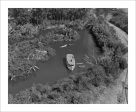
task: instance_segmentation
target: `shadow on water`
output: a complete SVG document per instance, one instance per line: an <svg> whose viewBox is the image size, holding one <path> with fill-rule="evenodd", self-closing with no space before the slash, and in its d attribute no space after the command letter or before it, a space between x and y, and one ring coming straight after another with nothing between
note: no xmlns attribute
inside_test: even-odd
<svg viewBox="0 0 136 112"><path fill-rule="evenodd" d="M63 65L66 69L68 74L69 74L73 71L71 71L67 68L66 57L63 57Z"/></svg>
<svg viewBox="0 0 136 112"><path fill-rule="evenodd" d="M63 65L67 70L67 66L66 59L67 58L63 57Z"/></svg>
<svg viewBox="0 0 136 112"><path fill-rule="evenodd" d="M66 54L71 53L69 54L74 54L75 59L77 63L83 63L85 64L83 60L84 55L87 54L88 56L92 55L92 54L96 56L98 54L95 52L99 51L94 42L92 38L88 32L86 31L82 31L78 34L80 34L80 39L76 40L78 41L70 42L56 42L51 44L50 46L56 50L56 55L50 58L48 61L44 62L38 62L37 65L40 69L35 72L33 72L31 76L30 75L28 79L23 79L20 77L21 78L17 81L9 81L9 88L8 86L9 93L14 94L22 90L24 90L31 87L34 84L40 83L44 84L50 82L50 83L58 80L69 76L69 74L72 74L83 71L82 70L82 69L77 67L77 65L74 70L74 71L71 72L71 71L67 69L66 64ZM59 46L67 45L65 44L69 45L69 46L62 48Z"/></svg>

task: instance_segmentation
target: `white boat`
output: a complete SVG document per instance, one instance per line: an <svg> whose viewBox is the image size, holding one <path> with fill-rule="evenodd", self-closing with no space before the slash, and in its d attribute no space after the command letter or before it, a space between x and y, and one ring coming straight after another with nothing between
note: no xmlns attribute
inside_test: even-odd
<svg viewBox="0 0 136 112"><path fill-rule="evenodd" d="M66 57L66 61L68 69L72 71L75 69L75 59L73 54L67 54Z"/></svg>

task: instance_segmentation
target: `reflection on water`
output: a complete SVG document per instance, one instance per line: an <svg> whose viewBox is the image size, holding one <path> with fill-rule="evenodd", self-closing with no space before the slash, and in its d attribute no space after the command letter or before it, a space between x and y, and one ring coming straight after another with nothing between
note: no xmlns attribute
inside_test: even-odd
<svg viewBox="0 0 136 112"><path fill-rule="evenodd" d="M55 81L63 78L69 76L70 73L71 75L71 71L69 71L66 67L65 58L66 54L70 53L75 55L74 56L77 64L78 63L83 63L85 64L83 60L83 57L86 53L89 57L90 55L94 55L98 54L95 52L99 50L95 47L95 45L94 41L93 41L91 36L89 35L87 31L84 31L80 32L80 39L74 42L55 42L51 44L51 47L55 49L56 50L56 54L55 56L50 58L49 60L45 62L41 62L37 63L37 65L40 69L31 75L27 80L21 79L17 81L9 81L9 93L14 94L20 91L30 87L35 83L41 83L45 84L46 83ZM77 65L72 73L79 72L83 70L82 68L78 68ZM59 47L66 45L67 43L67 46L65 47ZM87 67L89 65L86 65L86 69Z"/></svg>

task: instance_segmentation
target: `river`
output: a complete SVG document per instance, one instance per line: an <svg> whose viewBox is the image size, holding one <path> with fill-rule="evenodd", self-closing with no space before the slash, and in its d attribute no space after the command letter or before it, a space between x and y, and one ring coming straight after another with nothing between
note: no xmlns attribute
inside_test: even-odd
<svg viewBox="0 0 136 112"><path fill-rule="evenodd" d="M8 86L9 93L14 95L15 94L22 90L24 90L31 87L34 84L40 83L44 84L58 80L69 76L69 74L71 74L75 73L80 72L87 69L90 66L84 62L83 58L86 53L88 56L92 56L92 55L96 56L99 55L99 50L96 46L93 40L93 39L90 34L86 31L82 31L78 34L80 34L80 39L76 40L78 41L66 42L55 42L50 44L50 46L56 50L56 55L52 57L47 61L43 63L44 62L41 62L37 63L37 65L40 69L33 73L33 75L27 79L21 79L17 81L9 81ZM67 69L65 63L65 58L66 54L68 54L70 53L74 54L74 58L75 56L76 63L84 63L82 64L86 67L84 68L82 68L77 65L76 66L74 70L72 72ZM62 48L59 46L67 45L65 44L69 44L69 46ZM93 61L93 58L92 59Z"/></svg>

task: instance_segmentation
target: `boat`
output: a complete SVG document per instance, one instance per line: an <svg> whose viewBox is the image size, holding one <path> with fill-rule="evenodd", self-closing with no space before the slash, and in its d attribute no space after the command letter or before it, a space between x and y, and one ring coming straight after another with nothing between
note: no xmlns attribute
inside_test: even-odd
<svg viewBox="0 0 136 112"><path fill-rule="evenodd" d="M67 54L66 56L66 60L67 68L72 71L75 69L75 59L73 54Z"/></svg>

